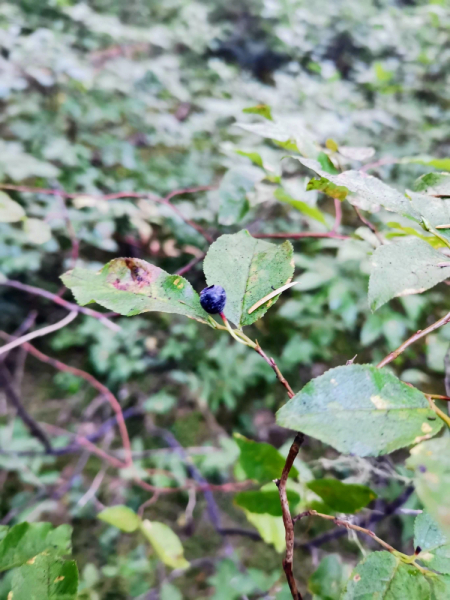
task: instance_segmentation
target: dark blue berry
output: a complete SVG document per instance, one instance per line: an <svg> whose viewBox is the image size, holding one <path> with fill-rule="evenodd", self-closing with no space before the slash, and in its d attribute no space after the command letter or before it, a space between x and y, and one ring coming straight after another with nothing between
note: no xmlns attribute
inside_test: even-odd
<svg viewBox="0 0 450 600"><path fill-rule="evenodd" d="M217 285L213 285L203 289L200 293L200 303L203 309L210 314L217 314L222 312L225 306L226 300L226 293L223 287Z"/></svg>

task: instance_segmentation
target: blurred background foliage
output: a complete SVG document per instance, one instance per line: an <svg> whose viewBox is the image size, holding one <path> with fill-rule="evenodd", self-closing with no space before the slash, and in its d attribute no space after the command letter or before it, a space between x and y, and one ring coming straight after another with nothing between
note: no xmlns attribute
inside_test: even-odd
<svg viewBox="0 0 450 600"><path fill-rule="evenodd" d="M249 131L262 117L242 110L260 104L270 106L277 123L309 140L376 149L373 161L388 158L372 171L393 186L408 187L430 168L414 162L395 164L394 159L414 157L445 159L449 154L450 11L447 2L414 0L238 0L232 3L221 0L92 0L83 4L70 0L4 0L0 5L0 183L73 192L73 200L40 193L9 191L27 215L20 223L0 223L0 269L4 277L58 293L60 274L73 266L79 242L77 265L94 269L117 256L141 257L173 273L207 250L204 238L166 206L142 199L97 200L96 196L130 190L162 196L181 188L211 186L211 190L181 195L172 200L182 214L215 235L247 228L253 233L326 231L334 220L333 201L316 191L304 191L310 174L295 161L283 160L286 149ZM274 412L284 401L283 390L275 386L273 373L257 355L191 320L154 313L130 319L119 318L120 334L105 328L101 322L80 314L74 323L36 344L40 350L93 374L116 394L124 408L142 411L127 421L134 450L142 467L169 471L180 486L188 476L185 460L148 432L156 425L171 432L210 483L245 478L236 463L239 452L233 432L286 449L292 434L274 425ZM141 540L96 521L98 507L122 503L137 509L149 496L127 481L128 473L105 469L96 457L21 456L17 451L41 452L39 446L0 396L1 517L4 523L41 520L74 524L74 555L81 570L81 599L289 598L276 548L241 536L222 538L209 523L201 492L186 511L187 493L165 495L146 510L148 516L170 524L180 536L192 568L184 572L166 570ZM354 238L294 241L297 285L254 327L253 335L276 360L294 389L357 354L359 362L377 362L414 331L435 320L445 303L446 286L441 284L426 295L395 300L372 315L367 305L368 253L374 245L373 234L357 217L349 204L343 204L342 232L358 231ZM37 421L52 425L55 446L69 442L69 432L92 433L111 415L109 407L82 379L41 364L19 351L7 359L23 402ZM298 462L304 481L331 473L347 482L370 484L385 501L397 497L404 472L390 459L347 459L311 439ZM340 581L360 555L360 548L351 537L312 551L299 549L300 577L315 599L335 598L328 576ZM400 357L394 367L401 378L434 393L443 393L444 357L450 338L446 327ZM0 327L11 334L35 309L37 326L55 322L67 313L51 302L9 287L0 287ZM389 528L379 525L387 540L411 551L412 519L397 515ZM230 494L215 493L226 526L250 528L243 511L232 504ZM321 211L319 220L291 203L277 201L260 165L291 197ZM375 225L401 236L405 221L394 222L383 212L370 216ZM205 286L200 262L185 275L199 292ZM147 480L160 487L174 484L169 477L157 473ZM323 531L323 524L311 523L303 541ZM102 440L104 449L118 444L111 429Z"/></svg>

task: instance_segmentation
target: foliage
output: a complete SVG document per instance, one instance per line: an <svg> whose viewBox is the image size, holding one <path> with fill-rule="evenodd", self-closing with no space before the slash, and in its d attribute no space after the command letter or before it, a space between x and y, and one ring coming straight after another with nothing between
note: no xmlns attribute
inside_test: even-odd
<svg viewBox="0 0 450 600"><path fill-rule="evenodd" d="M438 397L448 394L448 294L450 233L446 42L450 13L445 3L350 0L224 2L195 0L145 1L8 0L0 5L0 297L3 340L33 332L35 340L0 355L0 517L8 526L0 530L0 598L108 599L291 598L280 556L287 548L280 493L297 522L293 570L303 597L318 600L364 598L449 598L448 407ZM225 321L204 312L198 294L208 284L226 289ZM281 478L296 430L309 435L288 473ZM75 321L56 331L70 310ZM69 561L71 528L73 524L74 561ZM360 563L361 544L369 551Z"/></svg>

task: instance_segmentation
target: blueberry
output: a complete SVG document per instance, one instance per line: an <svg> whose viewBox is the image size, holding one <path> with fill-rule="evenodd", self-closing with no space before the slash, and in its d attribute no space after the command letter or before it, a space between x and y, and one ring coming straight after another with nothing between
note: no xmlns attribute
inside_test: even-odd
<svg viewBox="0 0 450 600"><path fill-rule="evenodd" d="M223 287L217 285L213 285L203 289L200 293L200 303L203 309L210 314L217 314L222 312L225 306L226 300L226 293Z"/></svg>

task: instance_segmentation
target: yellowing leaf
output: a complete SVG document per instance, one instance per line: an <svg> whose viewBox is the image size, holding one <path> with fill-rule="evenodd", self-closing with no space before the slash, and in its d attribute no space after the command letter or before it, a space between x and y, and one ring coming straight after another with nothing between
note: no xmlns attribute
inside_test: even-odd
<svg viewBox="0 0 450 600"><path fill-rule="evenodd" d="M97 515L99 519L107 523L116 527L122 531L129 533L136 531L139 527L141 523L140 517L132 510L126 506L122 505L115 506L109 507L102 511Z"/></svg>
<svg viewBox="0 0 450 600"><path fill-rule="evenodd" d="M170 527L162 523L154 521L144 520L140 526L141 531L150 543L161 561L168 566L174 569L183 569L189 567L189 563L184 557L183 547L179 538Z"/></svg>
<svg viewBox="0 0 450 600"><path fill-rule="evenodd" d="M66 273L61 278L64 283L73 293L78 303L84 305L94 301L107 308L126 316L130 316L150 311L159 311L163 312L181 314L205 323L209 322L209 316L201 307L198 295L187 280L177 275L170 275L158 267L140 259L130 258L118 258L105 265L100 272L95 272L77 268Z"/></svg>
<svg viewBox="0 0 450 600"><path fill-rule="evenodd" d="M11 199L9 195L4 192L0 191L0 222L6 222L10 223L19 221L25 217L25 212L21 205Z"/></svg>

